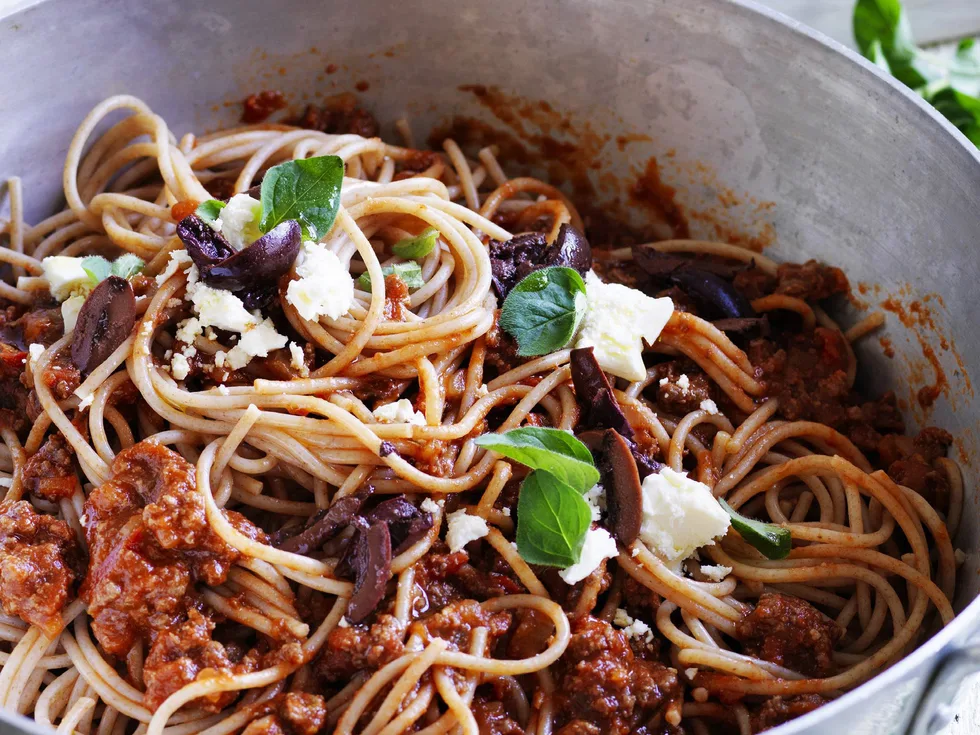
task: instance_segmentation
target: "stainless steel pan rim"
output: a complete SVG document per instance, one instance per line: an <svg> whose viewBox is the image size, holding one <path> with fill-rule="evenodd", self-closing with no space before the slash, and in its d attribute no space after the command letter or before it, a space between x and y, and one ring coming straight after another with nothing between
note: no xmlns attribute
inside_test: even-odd
<svg viewBox="0 0 980 735"><path fill-rule="evenodd" d="M872 707L877 695L892 687L900 686L910 671L939 671L934 683L943 684L942 675L953 679L978 663L977 647L968 648L968 642L980 629L980 599L976 599L964 608L951 624L895 665L860 687L814 712L773 730L774 735L790 735L809 731L822 723L862 706ZM956 141L956 155L962 159L963 165L975 168L980 182L980 152L957 130L922 99L849 49L797 22L750 0L723 0L732 6L731 12L743 15L755 24L769 24L775 33L789 32L799 44L827 48L862 68L877 94L899 95L904 101L903 114L907 114L914 125L929 135L943 130ZM910 705L921 700L924 705L922 715L915 725L917 734L936 724L930 720L932 709L949 693L941 686L933 695L916 690L909 693ZM35 723L0 712L0 730L6 730L7 726L23 732L44 732ZM43 4L45 0L15 0L0 13L0 20L9 19L15 14ZM663 6L662 0L652 0L651 5Z"/></svg>

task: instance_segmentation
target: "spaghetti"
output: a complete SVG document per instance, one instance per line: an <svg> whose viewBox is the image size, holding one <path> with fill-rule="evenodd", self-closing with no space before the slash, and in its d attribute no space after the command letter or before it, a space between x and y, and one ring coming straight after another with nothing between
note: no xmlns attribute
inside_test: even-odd
<svg viewBox="0 0 980 735"><path fill-rule="evenodd" d="M523 467L475 444L476 437L523 427L583 428L583 396L575 390L569 348L523 359L500 326L490 250L524 232L553 244L565 227L589 228L563 192L534 178L507 179L492 147L466 153L450 139L440 153L418 151L352 132L262 123L179 139L142 100L118 95L99 104L81 124L68 150L64 173L65 210L33 226L24 221L21 183L10 180L3 281L0 486L0 705L63 732L112 734L421 733L752 733L802 714L875 675L951 617L957 565L951 538L962 514L963 478L945 454L951 438L936 428L906 438L892 397L862 402L853 389L857 366L850 344L882 324L872 316L842 333L818 303L847 287L840 272L814 263L789 267L734 245L678 239L629 248L598 242L591 252L600 277L673 298L674 314L645 356L646 377L613 382L609 393L628 421L638 459L690 475L738 512L788 529L794 544L785 559L768 559L733 530L680 565L637 538L572 585L549 567L528 563L513 542ZM305 318L285 295L297 272L284 275L261 314L292 342L236 368L222 362L242 341L229 329L185 330L197 277L175 227L202 202L250 190L277 163L320 156L339 156L345 170L335 222L318 240L357 281L351 306L336 317ZM79 371L43 258L126 254L145 260L144 272L134 277L135 327L84 375ZM389 525L416 523L392 549L373 610L354 611L363 580L345 568L362 518L379 518L384 505ZM652 275L639 253L724 280L752 305L753 319L712 321L696 284ZM420 285L407 289L391 248L430 227L438 246L418 259ZM462 549L449 549L444 526L460 510L485 531ZM331 537L313 539L331 513L344 518ZM367 113L347 108L342 117L363 133ZM95 137L117 111L127 115Z"/></svg>

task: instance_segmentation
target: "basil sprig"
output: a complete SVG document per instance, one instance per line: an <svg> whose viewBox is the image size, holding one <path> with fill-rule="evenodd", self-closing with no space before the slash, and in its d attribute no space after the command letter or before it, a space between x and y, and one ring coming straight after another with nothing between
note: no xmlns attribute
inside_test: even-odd
<svg viewBox="0 0 980 735"><path fill-rule="evenodd" d="M323 156L311 158L291 160L270 168L262 180L260 197L262 206L260 229L264 234L282 222L290 219L298 221L302 228L304 239L318 240L328 232L334 221L339 206L344 170L343 160L336 156Z"/></svg>
<svg viewBox="0 0 980 735"><path fill-rule="evenodd" d="M409 261L382 267L382 274L386 277L390 275L397 275L412 290L420 288L424 285L424 280L422 276L421 266L415 261ZM370 290L371 286L371 280L369 272L364 272L357 280L357 285L363 290Z"/></svg>
<svg viewBox="0 0 980 735"><path fill-rule="evenodd" d="M540 427L522 427L500 434L485 434L474 440L477 445L517 461L535 470L544 470L582 494L591 488L599 481L600 476L589 450L580 440L563 430Z"/></svg>
<svg viewBox="0 0 980 735"><path fill-rule="evenodd" d="M407 259L420 259L430 254L434 249L439 237L439 231L433 227L429 227L415 237L401 240L392 246L392 252L398 256Z"/></svg>
<svg viewBox="0 0 980 735"><path fill-rule="evenodd" d="M111 262L102 256L87 256L82 258L81 266L88 276L93 286L113 275L128 279L142 271L145 266L145 262L137 256L127 252Z"/></svg>
<svg viewBox="0 0 980 735"><path fill-rule="evenodd" d="M194 213L207 223L212 224L220 217L221 210L226 207L226 203L215 199L209 199L199 204Z"/></svg>
<svg viewBox="0 0 980 735"><path fill-rule="evenodd" d="M859 50L872 62L921 95L976 145L980 147L980 46L972 39L963 40L951 57L921 48L915 44L907 16L899 0L857 0L853 14L853 31Z"/></svg>
<svg viewBox="0 0 980 735"><path fill-rule="evenodd" d="M591 511L582 494L593 487L599 479L591 454L584 444L572 435L562 430L537 427L523 427L500 434L487 434L476 438L476 444L528 466L533 470L523 482L518 501L516 541L519 555L528 563L566 568L578 561L586 535L591 525Z"/></svg>
<svg viewBox="0 0 980 735"><path fill-rule="evenodd" d="M733 528L737 531L744 540L758 550L769 559L776 560L786 558L792 549L792 538L789 530L775 524L767 523L746 517L737 512L723 499L719 498L719 502L722 507L730 516Z"/></svg>
<svg viewBox="0 0 980 735"><path fill-rule="evenodd" d="M567 568L579 560L586 535L591 525L592 518L590 509L582 494L545 470L534 470L523 482L518 500L516 540L519 554L527 563Z"/></svg>
<svg viewBox="0 0 980 735"><path fill-rule="evenodd" d="M511 290L502 307L499 322L502 329L517 339L519 356L536 356L550 353L562 348L569 343L577 331L586 310L586 288L582 277L574 269L560 266L534 271L523 279Z"/></svg>

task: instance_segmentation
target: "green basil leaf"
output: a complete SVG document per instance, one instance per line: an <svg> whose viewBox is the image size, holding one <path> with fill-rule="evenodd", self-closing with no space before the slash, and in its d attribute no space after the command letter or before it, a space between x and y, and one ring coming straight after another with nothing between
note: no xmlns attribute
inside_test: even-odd
<svg viewBox="0 0 980 735"><path fill-rule="evenodd" d="M599 473L595 467L591 453L583 443L571 434L562 430L542 427L521 427L501 434L495 433L485 434L474 440L477 445L507 457L536 470L545 470L580 493L587 491L599 481Z"/></svg>
<svg viewBox="0 0 980 735"><path fill-rule="evenodd" d="M421 266L415 261L408 261L404 263L398 263L382 267L383 276L396 275L404 281L410 290L421 288L424 284L424 280L422 276ZM371 280L369 272L365 272L359 276L357 283L362 290L370 290L371 286Z"/></svg>
<svg viewBox="0 0 980 735"><path fill-rule="evenodd" d="M210 199L200 203L194 213L200 218L211 225L220 215L221 210L226 207L226 203L215 199Z"/></svg>
<svg viewBox="0 0 980 735"><path fill-rule="evenodd" d="M397 256L408 259L420 259L430 254L436 245L439 235L439 231L433 227L429 227L415 237L403 239L392 246L392 252Z"/></svg>
<svg viewBox="0 0 980 735"><path fill-rule="evenodd" d="M528 563L566 568L579 560L585 537L591 525L591 511L582 494L545 470L535 470L524 480L518 497L516 538L518 553Z"/></svg>
<svg viewBox="0 0 980 735"><path fill-rule="evenodd" d="M112 274L112 267L110 262L106 259L100 256L87 256L82 259L81 264L82 267L88 275L93 284L97 284Z"/></svg>
<svg viewBox="0 0 980 735"><path fill-rule="evenodd" d="M111 265L111 274L127 279L141 272L145 266L143 259L131 253L127 253L117 258Z"/></svg>
<svg viewBox="0 0 980 735"><path fill-rule="evenodd" d="M719 498L719 502L724 510L729 514L733 527L745 541L761 552L766 558L775 560L786 558L790 553L792 546L792 539L790 530L781 526L748 518L735 511L725 500Z"/></svg>
<svg viewBox="0 0 980 735"><path fill-rule="evenodd" d="M549 267L531 273L518 283L506 298L499 318L500 328L517 339L519 356L536 356L550 353L562 348L569 343L577 331L586 310L585 284L578 272L568 267Z"/></svg>
<svg viewBox="0 0 980 735"><path fill-rule="evenodd" d="M261 232L267 232L282 222L290 219L299 221L306 239L318 240L330 230L336 216L340 201L340 195L344 172L344 164L338 156L323 156L285 162L273 167L266 172L261 185L262 215L260 225Z"/></svg>

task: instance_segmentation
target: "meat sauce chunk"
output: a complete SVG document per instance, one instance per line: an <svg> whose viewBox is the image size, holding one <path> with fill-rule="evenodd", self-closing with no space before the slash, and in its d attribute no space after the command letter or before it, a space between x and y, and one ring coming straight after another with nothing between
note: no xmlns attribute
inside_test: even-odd
<svg viewBox="0 0 980 735"><path fill-rule="evenodd" d="M303 692L289 692L265 705L261 711L268 713L252 722L242 731L242 735L316 735L326 725L327 713L326 705L322 696Z"/></svg>
<svg viewBox="0 0 980 735"><path fill-rule="evenodd" d="M178 454L158 444L144 441L119 453L112 465L111 479L93 491L85 502L86 534L92 560L82 588L82 596L89 605L93 632L105 651L123 657L141 637L153 642L160 632L176 629L186 616L192 583L201 581L213 586L222 583L239 555L211 530L206 517L203 497L196 490L194 468ZM228 519L240 532L256 540L265 535L236 512L227 512Z"/></svg>
<svg viewBox="0 0 980 735"><path fill-rule="evenodd" d="M330 632L318 658L315 668L319 678L331 683L348 683L357 673L374 671L399 657L404 651L405 632L398 620L392 615L380 614L373 624L338 627Z"/></svg>
<svg viewBox="0 0 980 735"><path fill-rule="evenodd" d="M52 434L43 444L38 451L27 460L23 472L23 482L28 491L36 496L52 502L71 497L81 487L74 466L74 451L61 433Z"/></svg>
<svg viewBox="0 0 980 735"><path fill-rule="evenodd" d="M949 432L935 427L925 427L915 438L897 434L884 436L877 445L881 465L886 468L888 475L898 484L907 487L923 496L933 506L942 511L948 510L950 488L948 475L935 461L945 456L953 438Z"/></svg>
<svg viewBox="0 0 980 735"><path fill-rule="evenodd" d="M767 699L751 717L752 731L756 733L770 729L816 709L829 701L820 695L814 694L806 694L790 697L782 697L776 696Z"/></svg>
<svg viewBox="0 0 980 735"><path fill-rule="evenodd" d="M471 705L471 709L481 735L524 735L524 730L517 721L513 719L502 702L492 698L478 691L475 696Z"/></svg>
<svg viewBox="0 0 980 735"><path fill-rule="evenodd" d="M654 720L666 705L682 697L682 689L674 670L660 663L636 657L626 636L606 622L589 616L581 616L572 620L572 638L566 651L558 663L555 702L559 731L565 735L592 733L624 735L638 729L646 729L645 725Z"/></svg>
<svg viewBox="0 0 980 735"><path fill-rule="evenodd" d="M84 573L84 555L73 532L66 522L36 512L28 501L19 501L0 504L0 605L7 614L17 616L29 624L36 625L50 635L55 635L61 628L60 613L72 596L75 585Z"/></svg>
<svg viewBox="0 0 980 735"><path fill-rule="evenodd" d="M834 669L832 654L835 646L843 634L842 629L807 602L798 598L778 593L762 593L755 609L736 624L736 636L743 644L745 653L810 676L821 677L829 675Z"/></svg>
<svg viewBox="0 0 980 735"><path fill-rule="evenodd" d="M413 624L413 631L420 634L424 641L430 641L437 638L445 639L454 649L466 652L469 648L473 630L479 627L486 628L488 635L487 650L492 650L494 641L504 635L510 626L511 614L507 612L490 613L485 610L474 600L465 600L451 603L433 615Z"/></svg>

